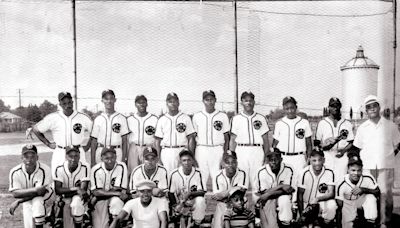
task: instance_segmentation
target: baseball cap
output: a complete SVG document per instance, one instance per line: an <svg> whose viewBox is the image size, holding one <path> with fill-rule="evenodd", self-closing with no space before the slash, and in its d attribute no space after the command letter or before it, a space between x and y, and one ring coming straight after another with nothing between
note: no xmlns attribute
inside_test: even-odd
<svg viewBox="0 0 400 228"><path fill-rule="evenodd" d="M228 198L230 199L234 196L238 194L240 194L244 196L247 189L245 188L243 187L245 186L236 186L234 187L230 190L228 194Z"/></svg>
<svg viewBox="0 0 400 228"><path fill-rule="evenodd" d="M107 152L112 152L116 154L116 150L112 147L104 147L101 152L101 156L105 155Z"/></svg>
<svg viewBox="0 0 400 228"><path fill-rule="evenodd" d="M203 99L204 99L208 96L210 95L211 96L215 98L216 98L215 92L212 90L207 90L203 92Z"/></svg>
<svg viewBox="0 0 400 228"><path fill-rule="evenodd" d="M58 95L58 99L60 102L63 98L67 97L70 98L72 98L71 94L68 92L60 92Z"/></svg>
<svg viewBox="0 0 400 228"><path fill-rule="evenodd" d="M149 155L154 155L152 156L157 157L157 152L155 148L151 147L146 147L143 151L143 157L145 158Z"/></svg>
<svg viewBox="0 0 400 228"><path fill-rule="evenodd" d="M229 151L229 150L225 153L224 153L223 157L223 161L227 161L228 158L232 158L236 160L237 160L237 157L236 152L232 151Z"/></svg>
<svg viewBox="0 0 400 228"><path fill-rule="evenodd" d="M284 98L282 104L284 105L290 102L296 105L297 105L297 101L292 96L288 96Z"/></svg>
<svg viewBox="0 0 400 228"><path fill-rule="evenodd" d="M73 151L77 152L81 153L80 152L79 148L73 146L70 146L66 147L65 151L66 149L66 154L67 154Z"/></svg>
<svg viewBox="0 0 400 228"><path fill-rule="evenodd" d="M364 102L365 106L366 106L373 103L377 103L379 104L378 98L374 95L369 95L365 98Z"/></svg>
<svg viewBox="0 0 400 228"><path fill-rule="evenodd" d="M318 155L322 157L324 157L324 153L321 149L315 148L311 151L310 156L311 157Z"/></svg>
<svg viewBox="0 0 400 228"><path fill-rule="evenodd" d="M363 164L363 163L361 159L357 156L353 156L351 157L350 157L348 162L348 166L357 165L361 166L362 168Z"/></svg>
<svg viewBox="0 0 400 228"><path fill-rule="evenodd" d="M37 147L35 145L29 144L27 145L25 145L22 149L22 155L26 154L24 153L32 152L36 154L37 154Z"/></svg>
<svg viewBox="0 0 400 228"><path fill-rule="evenodd" d="M189 155L190 156L193 158L194 158L193 154L189 150L183 149L185 150L182 150L179 154L180 159L181 157Z"/></svg>
<svg viewBox="0 0 400 228"><path fill-rule="evenodd" d="M110 94L114 96L115 98L115 94L113 90L109 89L105 90L102 92L102 98L103 98L108 94Z"/></svg>
<svg viewBox="0 0 400 228"><path fill-rule="evenodd" d="M255 96L251 91L246 91L242 93L241 95L241 99L242 101L245 97L250 96L254 101Z"/></svg>
<svg viewBox="0 0 400 228"><path fill-rule="evenodd" d="M156 183L150 180L141 180L143 181L139 181L136 185L137 190L147 190L145 189L151 190L156 187Z"/></svg>
<svg viewBox="0 0 400 228"><path fill-rule="evenodd" d="M281 157L281 151L279 149L275 148L273 148L275 149L271 152L267 154L267 158L276 157Z"/></svg>
<svg viewBox="0 0 400 228"><path fill-rule="evenodd" d="M147 103L147 97L146 99L145 95L144 95L140 94L142 95L137 95L135 99L135 103L139 101L140 100L145 100Z"/></svg>
<svg viewBox="0 0 400 228"><path fill-rule="evenodd" d="M178 100L179 100L178 95L176 93L172 92L170 93L168 93L167 96L166 101L171 100L169 99L174 98Z"/></svg>
<svg viewBox="0 0 400 228"><path fill-rule="evenodd" d="M342 107L342 104L340 100L336 97L331 97L333 98L330 98L329 102L329 106L332 106L330 107L337 105L341 107Z"/></svg>

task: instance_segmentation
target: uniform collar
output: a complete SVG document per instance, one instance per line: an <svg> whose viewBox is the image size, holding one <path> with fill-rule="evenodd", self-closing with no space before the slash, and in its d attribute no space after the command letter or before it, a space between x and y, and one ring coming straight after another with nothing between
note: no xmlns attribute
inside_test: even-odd
<svg viewBox="0 0 400 228"><path fill-rule="evenodd" d="M296 118L292 119L290 119L285 115L282 119L285 121L296 121L300 120L301 117L297 115L296 114Z"/></svg>
<svg viewBox="0 0 400 228"><path fill-rule="evenodd" d="M40 164L37 160L35 170L31 173L33 174L37 172L40 166ZM26 167L25 164L22 163L22 168L23 172L27 173Z"/></svg>
<svg viewBox="0 0 400 228"><path fill-rule="evenodd" d="M118 161L116 161L114 166L111 170L107 170L105 166L105 163L103 162L101 162L101 168L105 170L106 172L110 172L110 171L114 170L118 163Z"/></svg>
<svg viewBox="0 0 400 228"><path fill-rule="evenodd" d="M215 112L209 113L204 109L201 111L206 115L210 116L214 116L218 111L216 108L214 111Z"/></svg>
<svg viewBox="0 0 400 228"><path fill-rule="evenodd" d="M191 172L189 175L185 175L183 171L183 167L181 165L178 169L178 172L183 176L193 176L196 170L193 166Z"/></svg>
<svg viewBox="0 0 400 228"><path fill-rule="evenodd" d="M60 110L59 112L62 117L67 118L67 119L72 117L76 115L77 113L77 111L75 110L73 110L72 114L68 116L65 115L63 111L64 110Z"/></svg>
<svg viewBox="0 0 400 228"><path fill-rule="evenodd" d="M330 117L325 117L325 120L332 124L333 126L334 124L332 120ZM344 121L344 119L342 118L339 120L338 120L337 124L340 125L338 124Z"/></svg>
<svg viewBox="0 0 400 228"><path fill-rule="evenodd" d="M344 178L347 183L353 188L356 186L360 186L361 183L363 179L363 175L362 174L358 182L355 184L352 183L349 177L351 175L347 174L346 174Z"/></svg>
<svg viewBox="0 0 400 228"><path fill-rule="evenodd" d="M114 113L109 116L104 112L103 112L100 114L107 118L111 118L118 114L119 114L116 110Z"/></svg>
<svg viewBox="0 0 400 228"><path fill-rule="evenodd" d="M230 178L227 176L226 170L224 169L222 169L222 173L226 178ZM232 179L236 177L238 174L239 169L237 168L234 175L233 175Z"/></svg>
<svg viewBox="0 0 400 228"><path fill-rule="evenodd" d="M142 117L137 114L139 113L135 113L133 114L134 116L135 117L141 119L142 118L146 118L151 115L149 112L144 116Z"/></svg>
<svg viewBox="0 0 400 228"><path fill-rule="evenodd" d="M156 166L154 173L149 177L147 176L145 171L144 164L141 164L141 170L143 175L145 179L149 179L152 180L157 173L158 170L160 165L158 163Z"/></svg>
<svg viewBox="0 0 400 228"><path fill-rule="evenodd" d="M64 165L65 172L68 172L66 173L71 175L79 171L81 167L81 163L79 160L77 168L71 173L68 166L68 161L66 161L65 160Z"/></svg>
<svg viewBox="0 0 400 228"><path fill-rule="evenodd" d="M181 111L178 111L178 113L176 115L172 116L167 112L165 114L166 116L173 119L178 117L181 113Z"/></svg>
<svg viewBox="0 0 400 228"><path fill-rule="evenodd" d="M316 175L315 174L313 169L311 165L310 164L309 169L311 174L315 177L320 177L325 171L325 166L323 165L322 169L319 175L318 176Z"/></svg>
<svg viewBox="0 0 400 228"><path fill-rule="evenodd" d="M275 175L275 174L272 170L269 164L266 164L265 167L268 173L274 176L276 180L277 177L278 176L283 172L285 164L282 162L281 161L280 171L279 169L278 175Z"/></svg>
<svg viewBox="0 0 400 228"><path fill-rule="evenodd" d="M244 113L244 111L239 112L242 113L240 114L247 118L251 118L255 116L256 114L256 113L253 109L253 114L252 115L248 115Z"/></svg>

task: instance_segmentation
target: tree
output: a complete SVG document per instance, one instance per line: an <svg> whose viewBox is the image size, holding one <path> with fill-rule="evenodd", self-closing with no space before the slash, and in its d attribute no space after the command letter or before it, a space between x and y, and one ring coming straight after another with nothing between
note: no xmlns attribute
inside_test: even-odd
<svg viewBox="0 0 400 228"><path fill-rule="evenodd" d="M3 112L8 111L6 112L10 111L10 106L8 105L7 107L4 102L4 101L0 99L0 113Z"/></svg>
<svg viewBox="0 0 400 228"><path fill-rule="evenodd" d="M45 100L39 107L39 109L41 113L41 118L43 118L50 113L57 111L57 105L56 105L52 103L47 100Z"/></svg>
<svg viewBox="0 0 400 228"><path fill-rule="evenodd" d="M91 111L86 108L82 109L82 112L86 114L93 120L103 112L99 111L96 113L95 113Z"/></svg>
<svg viewBox="0 0 400 228"><path fill-rule="evenodd" d="M32 105L30 104L27 109L26 114L26 119L33 122L39 122L42 118L42 114L38 106L36 105Z"/></svg>

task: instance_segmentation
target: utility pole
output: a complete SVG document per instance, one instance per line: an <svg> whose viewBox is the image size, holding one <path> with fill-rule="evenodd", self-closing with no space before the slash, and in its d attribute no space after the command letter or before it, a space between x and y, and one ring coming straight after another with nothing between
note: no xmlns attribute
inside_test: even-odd
<svg viewBox="0 0 400 228"><path fill-rule="evenodd" d="M393 27L394 31L393 44L393 84L393 114L395 114L396 108L396 68L397 54L396 56L397 48L397 6L397 0L393 0Z"/></svg>
<svg viewBox="0 0 400 228"><path fill-rule="evenodd" d="M22 107L21 94L21 89L18 89L19 105L19 107Z"/></svg>
<svg viewBox="0 0 400 228"><path fill-rule="evenodd" d="M72 0L72 7L73 25L73 32L74 56L74 101L75 109L76 111L78 106L77 89L77 51L76 32L76 5L75 0Z"/></svg>
<svg viewBox="0 0 400 228"><path fill-rule="evenodd" d="M235 32L235 96L234 94L235 109L236 113L239 113L239 99L238 82L239 84L238 75L238 32L237 11L237 0L234 0L234 16L235 22L234 26Z"/></svg>

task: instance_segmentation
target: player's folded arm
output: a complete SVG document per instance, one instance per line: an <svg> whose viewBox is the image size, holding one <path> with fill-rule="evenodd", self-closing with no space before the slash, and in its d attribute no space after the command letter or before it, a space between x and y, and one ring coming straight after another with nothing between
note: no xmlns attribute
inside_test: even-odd
<svg viewBox="0 0 400 228"><path fill-rule="evenodd" d="M24 198L31 197L33 198L39 196L43 196L39 194L37 188L29 188L27 189L15 189L11 191L11 195L12 194L14 198Z"/></svg>

